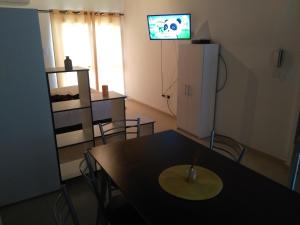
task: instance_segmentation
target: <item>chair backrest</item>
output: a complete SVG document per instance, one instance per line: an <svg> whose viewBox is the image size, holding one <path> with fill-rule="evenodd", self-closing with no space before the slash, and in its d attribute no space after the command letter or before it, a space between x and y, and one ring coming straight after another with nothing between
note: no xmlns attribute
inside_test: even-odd
<svg viewBox="0 0 300 225"><path fill-rule="evenodd" d="M79 222L78 217L77 215L74 207L67 189L65 185L62 185L61 190L55 202L53 210L54 218L57 225L65 225L67 224L80 225Z"/></svg>
<svg viewBox="0 0 300 225"><path fill-rule="evenodd" d="M238 142L232 138L223 135L215 134L214 133L214 137L211 138L210 148L228 157L237 162L240 162L242 159L244 155L246 148Z"/></svg>
<svg viewBox="0 0 300 225"><path fill-rule="evenodd" d="M109 138L118 138L118 140L126 140L128 137L133 138L139 138L140 136L140 118L135 118L137 119L128 119L115 121L104 123L99 123L99 127L101 135L102 143L105 144L107 143Z"/></svg>
<svg viewBox="0 0 300 225"><path fill-rule="evenodd" d="M94 171L95 171L92 164L91 159L88 154L88 152L84 152L83 155L84 155L84 159L80 162L79 167L79 169L82 175L86 180L90 186L93 190L94 192L94 183L96 179L96 175Z"/></svg>
<svg viewBox="0 0 300 225"><path fill-rule="evenodd" d="M85 152L84 155L84 159L80 162L79 169L81 173L88 183L92 191L95 195L97 199L98 207L97 221L96 225L106 225L107 221L105 215L105 203L107 199L106 196L107 196L108 188L107 178L104 173L102 169L96 172L95 167L97 166L92 164L91 156L90 156L89 152Z"/></svg>
<svg viewBox="0 0 300 225"><path fill-rule="evenodd" d="M299 174L300 160L300 153L296 153L296 155L293 165L292 172L292 176L290 177L292 177L290 186L291 190L295 191L297 186L296 183L297 185L297 179Z"/></svg>
<svg viewBox="0 0 300 225"><path fill-rule="evenodd" d="M95 170L96 165L93 165L89 151L84 153L84 159L80 162L79 169L83 177L86 179L92 190L96 196L99 202L103 205L106 200L106 196L108 187L107 178L103 170L101 169L96 172L96 168Z"/></svg>

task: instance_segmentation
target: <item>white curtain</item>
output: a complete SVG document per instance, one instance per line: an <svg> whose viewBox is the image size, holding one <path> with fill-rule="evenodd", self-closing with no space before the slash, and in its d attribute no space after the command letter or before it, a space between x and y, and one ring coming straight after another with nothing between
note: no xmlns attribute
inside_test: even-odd
<svg viewBox="0 0 300 225"><path fill-rule="evenodd" d="M108 85L110 90L114 90L120 93L124 94L124 88L123 55L122 48L121 25L120 16L105 15L100 17L96 21L96 37L97 55L97 59L98 69L100 77L99 81L99 85Z"/></svg>
<svg viewBox="0 0 300 225"><path fill-rule="evenodd" d="M54 51L56 66L64 66L64 59L67 55L70 57L74 66L88 67L90 76L90 86L98 90L101 90L101 85L108 85L109 89L120 93L124 95L124 84L123 61L122 47L121 24L121 16L113 14L101 14L93 12L81 12L61 11L55 10L50 14L51 18L51 22L53 39ZM68 74L58 75L58 87L77 85L77 76Z"/></svg>

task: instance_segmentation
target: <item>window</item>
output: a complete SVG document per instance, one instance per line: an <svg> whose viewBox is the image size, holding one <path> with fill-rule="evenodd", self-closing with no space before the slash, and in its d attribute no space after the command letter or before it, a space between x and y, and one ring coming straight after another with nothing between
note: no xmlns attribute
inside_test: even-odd
<svg viewBox="0 0 300 225"><path fill-rule="evenodd" d="M98 90L101 89L101 85L108 85L109 89L120 93L124 95L124 84L123 61L121 27L121 19L119 15L102 15L92 12L73 12L65 11L61 12L56 10L51 13L51 20L55 60L56 66L64 66L64 57L69 56L73 62L73 66L77 66L88 67L90 70L90 86ZM77 85L77 80L76 76L62 76L58 75L58 87Z"/></svg>

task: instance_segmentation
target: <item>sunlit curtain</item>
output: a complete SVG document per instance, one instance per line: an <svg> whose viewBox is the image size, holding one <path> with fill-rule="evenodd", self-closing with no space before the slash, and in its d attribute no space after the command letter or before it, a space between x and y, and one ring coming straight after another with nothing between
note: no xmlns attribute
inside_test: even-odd
<svg viewBox="0 0 300 225"><path fill-rule="evenodd" d="M70 57L74 66L88 67L90 76L90 86L98 90L101 89L101 85L105 84L109 86L109 90L113 90L123 94L124 88L122 46L121 25L120 16L113 14L104 15L93 12L75 12L54 10L50 15L51 19L51 23L56 67L57 66L64 66L64 60L66 56ZM58 87L74 85L78 84L76 76L68 74L58 74Z"/></svg>
<svg viewBox="0 0 300 225"><path fill-rule="evenodd" d="M95 19L96 35L97 57L98 71L100 76L99 85L107 84L110 90L114 90L120 93L124 93L124 86L123 63L122 41L121 32L121 25L120 16L116 15L96 15Z"/></svg>

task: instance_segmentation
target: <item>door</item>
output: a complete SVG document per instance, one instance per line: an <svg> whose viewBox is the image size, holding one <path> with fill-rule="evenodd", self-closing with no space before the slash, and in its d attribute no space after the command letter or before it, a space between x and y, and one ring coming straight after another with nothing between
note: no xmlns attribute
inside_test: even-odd
<svg viewBox="0 0 300 225"><path fill-rule="evenodd" d="M189 60L187 64L189 78L188 89L188 100L189 110L188 108L189 113L188 118L189 118L188 123L189 131L196 136L199 136L200 122L201 105L200 104L202 91L203 65L203 49L202 45L190 45L187 47L189 54Z"/></svg>
<svg viewBox="0 0 300 225"><path fill-rule="evenodd" d="M55 140L49 99L43 59L39 26L37 11L30 9L14 9L0 8L0 25L1 29L0 56L0 92L2 102L2 106L0 112L0 122L2 130L0 138L0 175L1 179L0 196L0 206L6 205L57 190L60 183L58 162L56 152Z"/></svg>
<svg viewBox="0 0 300 225"><path fill-rule="evenodd" d="M188 62L188 58L185 57L188 56L187 48L186 50L183 46L179 46L178 68L178 86L177 107L177 124L178 128L188 131L189 131L188 112L189 112L188 93L189 76L189 72L187 68L186 69L186 65Z"/></svg>
<svg viewBox="0 0 300 225"><path fill-rule="evenodd" d="M198 135L199 119L199 102L201 91L201 87L202 51L202 46L198 45L181 45L179 48L178 78L178 106L177 119L178 127L196 136Z"/></svg>

